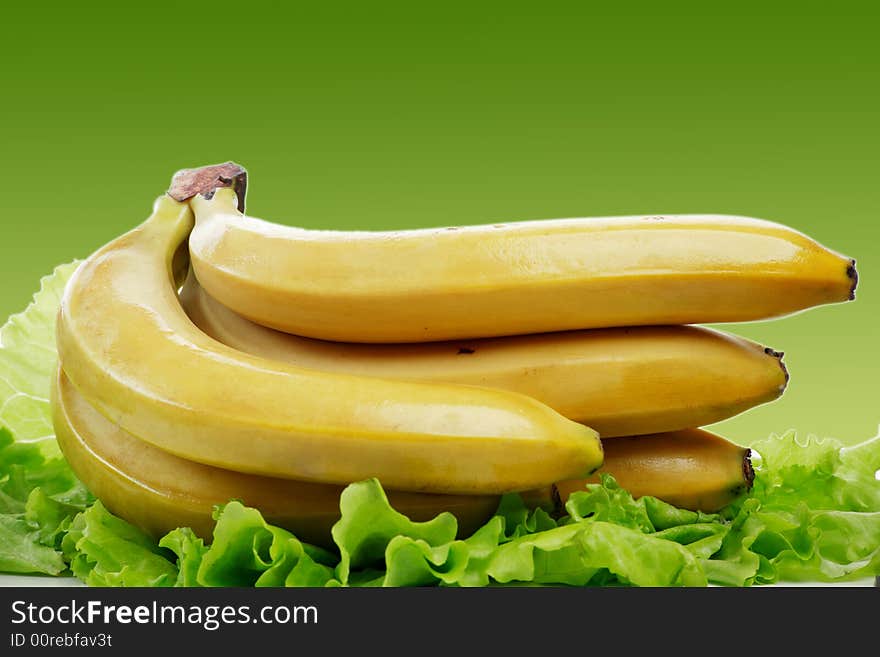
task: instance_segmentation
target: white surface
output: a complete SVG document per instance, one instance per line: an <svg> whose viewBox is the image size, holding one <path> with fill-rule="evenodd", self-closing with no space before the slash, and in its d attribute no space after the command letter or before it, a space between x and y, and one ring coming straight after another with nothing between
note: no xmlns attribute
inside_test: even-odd
<svg viewBox="0 0 880 657"><path fill-rule="evenodd" d="M85 585L75 577L61 577L41 576L19 575L0 575L0 587L81 587Z"/></svg>
<svg viewBox="0 0 880 657"><path fill-rule="evenodd" d="M81 581L73 577L50 577L19 575L0 575L0 587L80 587L85 586ZM864 579L841 583L803 582L789 582L771 585L754 586L755 589L777 587L875 587L875 578L871 577Z"/></svg>

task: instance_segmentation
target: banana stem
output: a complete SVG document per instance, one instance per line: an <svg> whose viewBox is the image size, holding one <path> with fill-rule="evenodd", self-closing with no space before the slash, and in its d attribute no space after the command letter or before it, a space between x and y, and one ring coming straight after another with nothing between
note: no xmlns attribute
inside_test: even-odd
<svg viewBox="0 0 880 657"><path fill-rule="evenodd" d="M174 174L168 192L169 196L179 202L184 202L199 194L208 199L212 198L215 191L220 188L231 187L236 194L238 210L243 214L245 210L245 200L247 184L247 172L245 168L231 161L225 163L190 169L183 169Z"/></svg>

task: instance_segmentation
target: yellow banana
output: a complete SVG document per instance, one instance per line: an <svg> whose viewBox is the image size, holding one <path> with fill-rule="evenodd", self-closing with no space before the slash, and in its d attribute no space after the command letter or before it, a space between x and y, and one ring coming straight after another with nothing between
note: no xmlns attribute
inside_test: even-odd
<svg viewBox="0 0 880 657"><path fill-rule="evenodd" d="M713 433L699 429L688 429L681 431L617 439L606 444L605 463L601 471L611 473L620 485L636 497L650 495L680 507L709 512L717 511L750 487L754 477L750 459L750 450L729 441ZM555 484L562 504L573 491L583 490L585 484L597 481L599 475L588 478L561 482Z"/></svg>
<svg viewBox="0 0 880 657"><path fill-rule="evenodd" d="M57 323L59 356L73 385L106 417L139 438L187 459L238 471L324 483L345 484L375 476L390 489L439 493L492 494L536 488L560 479L586 475L602 464L602 450L596 431L569 420L530 397L511 392L472 386L398 381L306 369L245 354L214 341L191 323L179 303L173 278L178 255L194 222L189 206L164 195L156 201L153 214L143 224L103 247L80 265L66 286Z"/></svg>
<svg viewBox="0 0 880 657"><path fill-rule="evenodd" d="M113 512L157 538L178 527L190 527L200 536L210 540L214 524L212 514L214 506L235 499L259 509L268 522L289 530L302 540L313 544L330 546L330 528L340 518L339 497L343 487L237 473L182 459L135 438L105 418L76 391L60 369L53 382L52 406L56 437L66 459L80 480ZM460 535L467 536L492 516L498 505L498 496L462 496L386 491L390 502L395 509L416 521L429 520L444 511L452 512L458 518ZM555 504L550 486L524 494L530 503L551 510Z"/></svg>
<svg viewBox="0 0 880 657"><path fill-rule="evenodd" d="M190 200L197 221L188 244L197 279L214 298L241 315L266 326L303 336L346 342L423 342L618 326L734 322L778 317L820 304L841 302L853 298L857 279L855 261L830 250L801 233L780 224L744 217L713 215L653 216L538 220L492 225L382 232L349 232L304 230L243 215L236 207L236 191L225 187L209 199L197 194Z"/></svg>
<svg viewBox="0 0 880 657"><path fill-rule="evenodd" d="M208 541L213 533L213 507L235 498L260 510L268 522L289 530L308 543L332 548L330 529L339 518L339 496L343 487L243 474L184 460L137 439L106 419L79 394L59 368L52 387L52 408L56 437L66 459L80 480L113 512L156 538L178 527L189 527ZM686 508L716 511L752 483L747 451L704 431L689 431L635 439L623 438L609 443L604 471L612 471L619 482L628 484L635 495L652 495ZM498 496L456 496L386 491L392 507L413 520L425 521L446 510L458 519L458 537L467 537L496 512ZM522 493L528 505L559 513L569 494L598 479L572 480Z"/></svg>
<svg viewBox="0 0 880 657"><path fill-rule="evenodd" d="M700 327L682 326L599 329L437 343L381 345L330 342L301 337L269 329L235 314L207 294L190 272L179 298L192 321L208 335L237 350L307 368L351 374L486 386L523 393L542 401L567 417L593 427L602 438L662 432L714 423L781 396L788 378L780 354L739 337Z"/></svg>

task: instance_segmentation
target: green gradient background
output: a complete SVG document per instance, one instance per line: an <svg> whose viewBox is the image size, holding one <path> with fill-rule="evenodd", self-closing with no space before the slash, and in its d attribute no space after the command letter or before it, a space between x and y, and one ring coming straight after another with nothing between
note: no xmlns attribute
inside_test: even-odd
<svg viewBox="0 0 880 657"><path fill-rule="evenodd" d="M117 9L6 7L0 28L0 165L2 225L0 232L0 317L23 308L41 277L59 263L83 256L141 221L175 169L233 159L247 166L251 176L250 213L307 227L378 229L612 214L709 212L752 215L786 223L857 259L862 282L856 303L814 309L786 319L726 327L784 351L793 379L783 398L715 427L743 443L790 428L853 442L875 435L880 417L876 377L880 364L876 321L880 312L880 186L878 182L880 67L876 15L798 2L795 13L740 4L732 11L674 3L675 10L626 5L627 12L613 15L575 4L526 9L518 5L445 5L418 13L395 5L356 9L335 4L320 12L255 2L249 9L214 2L199 13L162 2Z"/></svg>

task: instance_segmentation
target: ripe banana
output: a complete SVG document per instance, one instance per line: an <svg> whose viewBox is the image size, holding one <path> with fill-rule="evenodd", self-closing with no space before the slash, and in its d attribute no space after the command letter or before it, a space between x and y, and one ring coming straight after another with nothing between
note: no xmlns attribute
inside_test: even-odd
<svg viewBox="0 0 880 657"><path fill-rule="evenodd" d="M306 542L326 546L331 545L330 528L340 517L339 498L343 487L237 473L182 459L135 438L105 418L78 393L60 368L52 387L52 408L57 440L65 457L78 477L111 511L157 538L178 527L190 527L199 536L209 540L214 526L213 507L235 499L259 509L268 522L287 529ZM499 498L495 496L460 496L386 491L390 502L395 509L416 521L429 520L445 510L451 512L458 518L460 535L467 536L485 522L497 509ZM551 510L555 504L550 486L525 494L531 504Z"/></svg>
<svg viewBox="0 0 880 657"><path fill-rule="evenodd" d="M782 395L788 378L779 354L742 338L705 328L689 326L645 327L575 331L438 343L375 345L321 341L276 331L250 321L234 313L208 295L190 271L180 295L184 309L195 324L208 335L235 349L305 368L351 374L486 386L514 391L534 397L565 416L596 429L602 438L662 432L712 424Z"/></svg>
<svg viewBox="0 0 880 657"><path fill-rule="evenodd" d="M530 397L507 391L462 385L410 382L316 371L245 354L216 342L193 325L180 306L173 277L179 252L194 224L190 206L164 195L156 201L153 214L142 225L116 239L85 260L70 279L62 299L57 326L59 357L73 385L106 417L139 438L179 456L210 465L245 472L325 483L345 484L375 476L389 489L440 493L493 494L537 488L560 479L585 476L602 464L602 447L595 430L569 420Z"/></svg>
<svg viewBox="0 0 880 657"><path fill-rule="evenodd" d="M540 220L493 225L383 232L350 232L307 230L264 221L238 212L236 190L224 187L209 199L197 194L190 199L197 221L189 242L190 255L198 280L213 297L239 314L265 326L308 337L347 342L423 342L620 326L733 322L779 317L813 306L853 299L857 279L855 261L828 249L803 234L780 224L745 217L712 215L652 216ZM189 193L171 192L182 199Z"/></svg>
<svg viewBox="0 0 880 657"><path fill-rule="evenodd" d="M260 510L268 522L287 529L307 543L333 548L330 529L338 519L341 487L237 473L181 459L132 436L105 418L76 391L60 367L52 384L52 409L57 441L74 473L112 512L157 538L178 527L188 527L208 541L214 528L213 507L235 498ZM633 439L625 438L609 443L604 471L611 471L619 482L634 486L633 494L658 496L685 508L716 511L752 483L747 451L702 430ZM456 515L460 538L468 537L497 510L498 496L454 496L386 491L392 507L413 520L425 521L446 510ZM574 480L521 493L528 505L559 514L569 494L598 479Z"/></svg>
<svg viewBox="0 0 880 657"><path fill-rule="evenodd" d="M705 430L687 429L682 431L617 439L607 443L602 471L612 473L620 485L636 497L650 495L680 507L708 512L717 511L750 488L754 477L750 459L750 450ZM598 475L589 478L559 482L556 487L563 504L571 493L583 489L585 484L597 481Z"/></svg>

